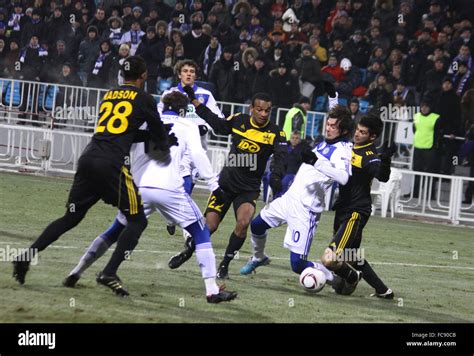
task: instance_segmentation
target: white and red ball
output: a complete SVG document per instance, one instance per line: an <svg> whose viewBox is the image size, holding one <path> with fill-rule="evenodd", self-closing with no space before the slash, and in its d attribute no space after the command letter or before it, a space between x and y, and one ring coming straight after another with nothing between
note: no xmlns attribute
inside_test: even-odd
<svg viewBox="0 0 474 356"><path fill-rule="evenodd" d="M314 267L308 267L301 273L299 278L300 284L306 291L313 293L317 293L321 291L324 287L326 283L326 278L324 273L320 270Z"/></svg>

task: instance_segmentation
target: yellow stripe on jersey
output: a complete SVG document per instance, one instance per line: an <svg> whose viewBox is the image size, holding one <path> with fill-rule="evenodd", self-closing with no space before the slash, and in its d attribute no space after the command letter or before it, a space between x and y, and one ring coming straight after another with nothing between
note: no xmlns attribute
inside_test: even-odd
<svg viewBox="0 0 474 356"><path fill-rule="evenodd" d="M347 225L342 238L336 251L336 255L340 254L343 251L352 232L354 224L357 220L359 216L358 212L353 212L351 217Z"/></svg>
<svg viewBox="0 0 474 356"><path fill-rule="evenodd" d="M266 125L261 126L257 125L253 119L253 117L250 118L250 123L252 126L253 127L258 128L256 129L261 128L268 126L267 125L269 124L270 120L266 120L268 121L264 124Z"/></svg>
<svg viewBox="0 0 474 356"><path fill-rule="evenodd" d="M357 149L364 148L369 146L373 144L373 142L371 142L369 143L364 145L358 146L359 145L354 145L354 147L352 148Z"/></svg>
<svg viewBox="0 0 474 356"><path fill-rule="evenodd" d="M262 132L254 129L250 129L245 131L240 131L234 128L233 127L232 131L237 134L255 142L266 144L273 145L274 139L275 141L276 134L271 132Z"/></svg>
<svg viewBox="0 0 474 356"><path fill-rule="evenodd" d="M351 162L352 166L354 166L358 168L362 168L362 156L358 155L352 151L352 155Z"/></svg>
<svg viewBox="0 0 474 356"><path fill-rule="evenodd" d="M122 172L124 173L125 179L125 183L126 185L129 198L130 208L130 215L134 215L138 213L138 207L137 198L133 184L132 178L128 171L127 167L122 167Z"/></svg>

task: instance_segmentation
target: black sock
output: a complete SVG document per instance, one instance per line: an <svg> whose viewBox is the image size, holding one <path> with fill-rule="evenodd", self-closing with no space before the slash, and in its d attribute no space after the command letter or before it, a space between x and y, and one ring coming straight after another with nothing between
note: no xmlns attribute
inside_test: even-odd
<svg viewBox="0 0 474 356"><path fill-rule="evenodd" d="M351 284L357 281L357 274L355 270L348 264L344 262L343 262L342 266L339 270L335 271L336 274L347 281L347 282Z"/></svg>
<svg viewBox="0 0 474 356"><path fill-rule="evenodd" d="M41 251L47 248L51 244L56 241L59 237L79 224L85 215L85 212L77 212L73 213L67 212L64 216L56 220L49 224L43 232L34 242L29 248L33 250L29 253L34 253L37 251ZM33 256L30 254L31 258Z"/></svg>
<svg viewBox="0 0 474 356"><path fill-rule="evenodd" d="M147 219L143 213L143 216L133 221L129 221L127 225L118 238L117 245L108 263L104 268L103 273L108 276L115 276L120 265L126 257L126 254L130 254L136 246L138 244L138 240L147 225Z"/></svg>
<svg viewBox="0 0 474 356"><path fill-rule="evenodd" d="M228 245L226 249L224 258L222 262L222 264L228 265L235 255L240 249L244 243L245 241L245 237L247 236L242 237L238 237L234 232L230 236Z"/></svg>
<svg viewBox="0 0 474 356"><path fill-rule="evenodd" d="M372 287L376 290L376 293L381 294L385 293L388 289L388 288L378 276L372 268L368 261L364 260L362 264L356 264L354 267L358 270L363 272L363 279Z"/></svg>

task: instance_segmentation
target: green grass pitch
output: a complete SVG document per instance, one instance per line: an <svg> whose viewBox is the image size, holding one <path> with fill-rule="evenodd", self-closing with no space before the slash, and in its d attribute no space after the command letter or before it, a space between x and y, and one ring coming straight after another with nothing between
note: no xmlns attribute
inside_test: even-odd
<svg viewBox="0 0 474 356"><path fill-rule="evenodd" d="M271 265L258 269L256 274L241 277L239 270L249 257L251 246L247 239L239 257L231 265L227 289L239 291L239 297L234 302L211 305L206 302L203 282L194 257L178 270L171 270L166 266L170 256L182 248L183 240L180 230L175 236L169 236L163 222L158 215L153 215L130 261L124 262L118 273L131 293L130 298L119 298L107 289L96 284L95 275L107 262L111 250L85 273L74 290L61 286L62 281L78 260L90 242L112 222L115 216L115 208L99 203L90 210L82 223L40 254L39 264L30 268L25 285L20 286L11 278L12 267L9 261L0 261L0 322L146 322L185 322L189 323L214 322L263 323L269 322L298 323L383 322L474 322L473 290L474 268L473 229L393 219L371 218L364 233L363 244L365 255L382 278L394 291L396 296L392 302L369 297L373 290L362 280L353 296L338 296L327 286L317 295L308 294L299 286L298 276L291 271L288 259L289 253L282 245L285 228L281 227L270 232L266 251L273 259ZM27 247L50 222L63 214L71 180L0 173L0 249ZM324 212L316 234L310 255L312 259L318 259L331 236L333 213ZM219 263L234 224L233 215L231 210L212 239ZM201 208L205 206L206 192L196 192L195 198Z"/></svg>

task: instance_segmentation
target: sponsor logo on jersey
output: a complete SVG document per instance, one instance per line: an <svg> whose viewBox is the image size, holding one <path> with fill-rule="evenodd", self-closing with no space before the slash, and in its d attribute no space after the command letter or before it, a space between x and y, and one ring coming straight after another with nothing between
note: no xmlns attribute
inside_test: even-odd
<svg viewBox="0 0 474 356"><path fill-rule="evenodd" d="M243 151L251 153L256 153L260 151L260 149L261 149L259 145L253 142L246 139L242 139L238 145L237 148L238 148Z"/></svg>
<svg viewBox="0 0 474 356"><path fill-rule="evenodd" d="M353 167L362 168L362 156L357 154L352 151L351 163Z"/></svg>

